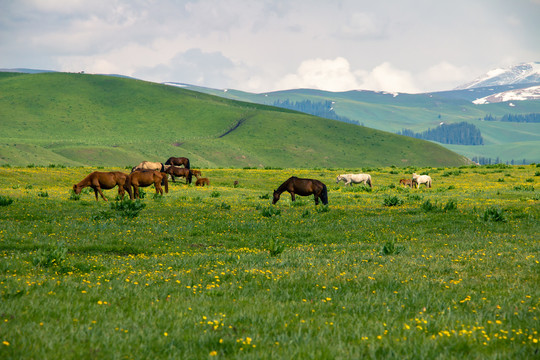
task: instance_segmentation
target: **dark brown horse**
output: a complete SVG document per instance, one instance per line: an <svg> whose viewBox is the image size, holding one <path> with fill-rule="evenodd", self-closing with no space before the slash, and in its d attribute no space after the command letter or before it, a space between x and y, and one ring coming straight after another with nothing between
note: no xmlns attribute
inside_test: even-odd
<svg viewBox="0 0 540 360"><path fill-rule="evenodd" d="M165 192L168 193L168 185L167 174L156 170L143 170L141 171L136 171L130 174L131 185L133 186L134 192L134 196L137 200L139 197L139 187L146 187L154 184L156 190L156 194L160 193L159 194L163 195L163 190L160 184L163 182L165 186Z"/></svg>
<svg viewBox="0 0 540 360"><path fill-rule="evenodd" d="M410 179L400 179L400 185L404 185L407 186L412 187L412 180Z"/></svg>
<svg viewBox="0 0 540 360"><path fill-rule="evenodd" d="M182 165L187 169L191 168L190 167L190 162L188 158L184 157L170 157L165 163L165 165L173 165L178 166Z"/></svg>
<svg viewBox="0 0 540 360"><path fill-rule="evenodd" d="M122 200L127 190L131 200L133 197L129 175L119 172L102 172L94 171L78 183L73 185L73 190L76 194L80 194L81 190L86 187L91 187L95 193L96 201L98 201L98 192L104 200L108 201L104 196L102 189L108 190L118 186L118 193Z"/></svg>
<svg viewBox="0 0 540 360"><path fill-rule="evenodd" d="M209 179L207 178L197 178L195 185L198 186L202 186L209 185Z"/></svg>
<svg viewBox="0 0 540 360"><path fill-rule="evenodd" d="M193 175L192 171L188 168L182 168L175 166L171 166L166 169L165 168L165 173L170 174L174 183L175 181L175 176L180 177L185 177L186 179L186 184L191 184L192 182L192 175Z"/></svg>
<svg viewBox="0 0 540 360"><path fill-rule="evenodd" d="M275 204L280 198L281 193L285 191L289 192L291 195L292 201L295 201L295 195L305 196L314 195L315 205L318 205L320 197L323 204L326 205L328 204L328 199L327 188L325 184L318 180L314 179L304 179L293 176L280 185L278 189L273 192L273 200L272 204Z"/></svg>

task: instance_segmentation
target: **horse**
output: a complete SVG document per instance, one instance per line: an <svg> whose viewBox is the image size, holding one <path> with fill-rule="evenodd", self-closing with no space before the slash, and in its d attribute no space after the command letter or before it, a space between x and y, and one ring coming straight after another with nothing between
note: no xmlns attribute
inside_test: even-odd
<svg viewBox="0 0 540 360"><path fill-rule="evenodd" d="M207 178L197 178L195 185L198 186L202 186L209 185L209 179Z"/></svg>
<svg viewBox="0 0 540 360"><path fill-rule="evenodd" d="M326 185L320 181L315 179L304 179L292 176L278 187L278 189L273 191L273 200L272 204L275 204L280 198L280 196L285 190L291 194L292 201L295 201L295 195L305 196L314 195L315 205L318 205L320 198L324 205L328 205L328 197Z"/></svg>
<svg viewBox="0 0 540 360"><path fill-rule="evenodd" d="M369 185L371 188L372 186L371 176L368 174L343 174L336 177L336 183L339 183L340 180L344 181L345 185L350 185L354 184L363 183Z"/></svg>
<svg viewBox="0 0 540 360"><path fill-rule="evenodd" d="M186 169L190 169L190 161L188 158L184 157L170 157L165 163L165 165L173 165L178 166L183 165Z"/></svg>
<svg viewBox="0 0 540 360"><path fill-rule="evenodd" d="M194 176L198 179L201 175L201 171L199 170L194 169L190 169L193 175L196 175Z"/></svg>
<svg viewBox="0 0 540 360"><path fill-rule="evenodd" d="M81 190L86 187L91 187L95 193L96 201L98 201L98 192L104 200L108 201L104 196L102 189L111 189L118 185L118 193L122 200L126 190L132 200L133 196L131 188L131 184L129 175L119 172L102 172L94 171L78 183L73 185L73 190L76 194L80 194Z"/></svg>
<svg viewBox="0 0 540 360"><path fill-rule="evenodd" d="M186 184L191 184L192 182L192 178L193 172L188 168L182 168L175 166L170 165L166 170L165 168L165 173L170 174L174 183L175 181L175 176L180 177L185 177L186 179Z"/></svg>
<svg viewBox="0 0 540 360"><path fill-rule="evenodd" d="M401 184L399 185L403 185L407 186L412 187L412 180L410 179L400 179L399 183Z"/></svg>
<svg viewBox="0 0 540 360"><path fill-rule="evenodd" d="M143 170L141 171L136 171L130 174L131 184L134 190L134 196L137 200L139 197L139 187L146 187L154 184L156 190L156 194L161 193L159 194L163 195L163 190L160 184L163 182L165 186L165 192L168 193L168 182L166 173L155 170Z"/></svg>
<svg viewBox="0 0 540 360"><path fill-rule="evenodd" d="M165 172L166 167L163 163L157 162L144 161L132 168L131 172L133 173L134 171L143 170L156 170L161 172Z"/></svg>
<svg viewBox="0 0 540 360"><path fill-rule="evenodd" d="M415 187L419 188L420 184L424 184L427 188L431 188L432 180L430 176L428 175L419 175L413 172L411 182L411 186L414 187L415 182L417 186Z"/></svg>

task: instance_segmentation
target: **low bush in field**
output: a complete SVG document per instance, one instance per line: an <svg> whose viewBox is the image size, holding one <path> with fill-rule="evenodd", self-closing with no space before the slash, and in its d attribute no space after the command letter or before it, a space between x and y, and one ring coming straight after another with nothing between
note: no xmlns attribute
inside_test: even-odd
<svg viewBox="0 0 540 360"><path fill-rule="evenodd" d="M269 217L276 216L281 214L281 210L273 206L269 206L261 209L261 214L265 217Z"/></svg>
<svg viewBox="0 0 540 360"><path fill-rule="evenodd" d="M484 221L503 222L507 221L504 215L504 211L498 208L492 207L488 207L484 212L484 213L482 217Z"/></svg>
<svg viewBox="0 0 540 360"><path fill-rule="evenodd" d="M402 205L403 204L403 200L402 200L396 196L386 196L383 201L383 205L389 207Z"/></svg>
<svg viewBox="0 0 540 360"><path fill-rule="evenodd" d="M146 207L146 204L138 200L133 201L125 199L126 200L111 203L111 209L116 211L120 216L128 218L132 218L137 217L142 210Z"/></svg>
<svg viewBox="0 0 540 360"><path fill-rule="evenodd" d="M13 203L13 199L7 196L0 195L0 206L7 206Z"/></svg>

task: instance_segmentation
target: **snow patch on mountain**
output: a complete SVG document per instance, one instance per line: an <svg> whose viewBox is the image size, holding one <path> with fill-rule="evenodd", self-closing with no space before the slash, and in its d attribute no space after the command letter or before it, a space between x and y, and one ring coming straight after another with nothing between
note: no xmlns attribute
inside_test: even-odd
<svg viewBox="0 0 540 360"><path fill-rule="evenodd" d="M483 104L505 102L512 101L516 101L533 100L540 99L540 86L534 86L526 88L511 90L491 95L481 98L477 99L472 102L475 104Z"/></svg>
<svg viewBox="0 0 540 360"><path fill-rule="evenodd" d="M461 90L474 88L494 86L516 84L529 84L540 83L540 62L532 62L528 63L524 63L506 68L500 68L491 70L469 83L463 85L456 88L456 90Z"/></svg>

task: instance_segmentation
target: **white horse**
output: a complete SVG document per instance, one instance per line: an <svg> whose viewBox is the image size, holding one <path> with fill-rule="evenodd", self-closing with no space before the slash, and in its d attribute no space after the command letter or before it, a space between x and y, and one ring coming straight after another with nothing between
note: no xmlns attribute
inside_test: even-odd
<svg viewBox="0 0 540 360"><path fill-rule="evenodd" d="M430 176L428 175L419 175L415 173L413 173L412 176L412 184L413 188L415 183L416 183L416 187L419 188L420 184L424 184L427 188L431 188L432 180Z"/></svg>
<svg viewBox="0 0 540 360"><path fill-rule="evenodd" d="M336 183L339 183L340 180L344 181L345 185L350 185L353 183L357 184L359 183L363 183L368 185L372 188L372 183L371 176L368 174L342 174L336 177Z"/></svg>

